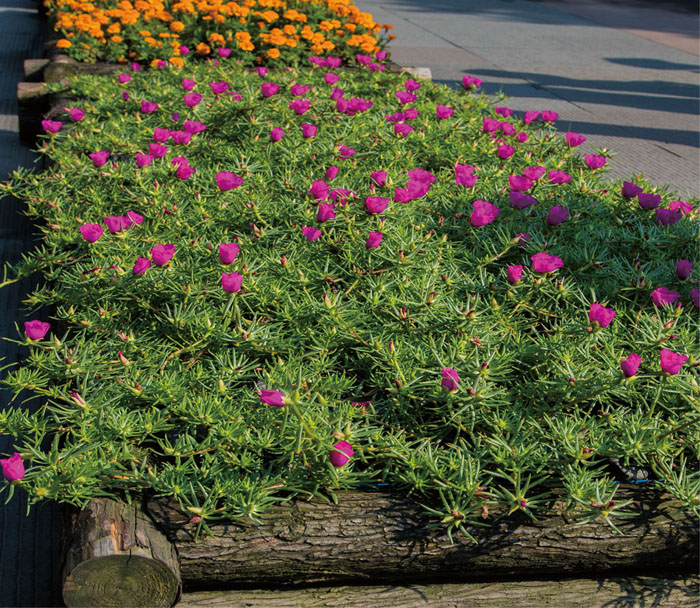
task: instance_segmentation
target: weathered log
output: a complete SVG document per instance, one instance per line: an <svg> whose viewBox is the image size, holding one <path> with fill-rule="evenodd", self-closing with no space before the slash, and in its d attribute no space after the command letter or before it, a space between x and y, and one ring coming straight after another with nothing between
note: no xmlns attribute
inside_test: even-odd
<svg viewBox="0 0 700 608"><path fill-rule="evenodd" d="M114 607L130 606L151 607L170 607L176 600L180 590L180 582L177 555L173 546L155 527L150 519L135 505L127 505L107 499L94 499L80 512L73 510L67 514L64 529L63 597L67 606Z"/></svg>
<svg viewBox="0 0 700 608"><path fill-rule="evenodd" d="M693 572L697 567L698 545L698 519L683 513L678 502L668 495L635 488L618 491L616 500L633 499L627 510L638 511L638 516L616 521L624 535L619 535L602 521L579 524L569 518L561 501L554 502L551 513L535 523L524 517L504 518L488 527L467 526L468 532L476 539L475 543L457 533L453 545L440 528L425 528L429 521L418 503L398 496L367 492L340 493L338 505L298 500L273 508L262 525L210 522L211 536L203 532L195 541L196 526L189 523L190 517L171 502L149 501L145 507L179 551L181 577L188 589L249 586L265 587L288 584L442 581L456 582L510 576L550 577L560 575L619 572L638 573L664 566L678 572Z"/></svg>
<svg viewBox="0 0 700 608"><path fill-rule="evenodd" d="M42 58L40 59L25 59L23 63L25 82L39 82L43 80L43 72L50 60L46 58Z"/></svg>
<svg viewBox="0 0 700 608"><path fill-rule="evenodd" d="M184 594L176 608L241 608L245 607L266 608L385 608L520 608L526 607L549 608L587 608L602 606L629 607L652 606L680 608L696 608L700 602L699 579L695 576L665 578L643 577L623 577L580 579L538 580L457 584L322 587L280 590L203 591Z"/></svg>

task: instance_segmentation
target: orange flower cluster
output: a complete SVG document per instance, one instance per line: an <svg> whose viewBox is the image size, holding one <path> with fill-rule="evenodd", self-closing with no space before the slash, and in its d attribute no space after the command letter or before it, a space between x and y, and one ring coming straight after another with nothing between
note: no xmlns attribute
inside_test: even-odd
<svg viewBox="0 0 700 608"><path fill-rule="evenodd" d="M319 55L327 53L348 57L357 52L371 54L381 49L389 37L384 33L392 27L375 23L371 14L360 11L350 0L159 0L44 0L54 24L54 29L63 36L56 45L76 59L90 61L101 60L123 62L133 60L150 62L153 66L164 60L179 67L185 63L183 57L191 52L200 56L207 56L229 48L233 56L247 62L281 58L290 63L294 63L310 53Z"/></svg>

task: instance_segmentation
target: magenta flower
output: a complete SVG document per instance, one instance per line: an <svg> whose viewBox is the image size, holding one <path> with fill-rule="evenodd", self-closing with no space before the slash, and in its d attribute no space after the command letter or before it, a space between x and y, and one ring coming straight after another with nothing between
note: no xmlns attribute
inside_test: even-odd
<svg viewBox="0 0 700 608"><path fill-rule="evenodd" d="M700 309L700 289L696 288L690 290L690 296L691 300L696 307Z"/></svg>
<svg viewBox="0 0 700 608"><path fill-rule="evenodd" d="M656 208L656 219L659 224L669 226L673 226L681 220L683 216L683 212L667 209Z"/></svg>
<svg viewBox="0 0 700 608"><path fill-rule="evenodd" d="M656 209L660 205L662 196L648 193L640 192L637 196L639 206L647 210L651 210Z"/></svg>
<svg viewBox="0 0 700 608"><path fill-rule="evenodd" d="M616 315L616 311L611 308L607 308L602 305L594 302L590 307L589 312L589 322L592 324L597 323L602 329L608 326Z"/></svg>
<svg viewBox="0 0 700 608"><path fill-rule="evenodd" d="M84 117L85 113L82 109L76 108L71 108L69 111L69 116L72 122L80 122Z"/></svg>
<svg viewBox="0 0 700 608"><path fill-rule="evenodd" d="M368 213L373 214L378 214L383 212L387 207L390 201L390 199L382 197L367 197L365 200L365 206Z"/></svg>
<svg viewBox="0 0 700 608"><path fill-rule="evenodd" d="M533 265L533 271L540 273L548 273L564 266L563 260L556 256L550 255L545 252L541 252L531 256L531 260Z"/></svg>
<svg viewBox="0 0 700 608"><path fill-rule="evenodd" d="M325 179L332 180L336 177L339 171L339 167L335 166L330 166L326 171L324 175Z"/></svg>
<svg viewBox="0 0 700 608"><path fill-rule="evenodd" d="M418 90L421 88L421 84L417 81L413 79L409 78L404 84L404 86L405 90L413 92Z"/></svg>
<svg viewBox="0 0 700 608"><path fill-rule="evenodd" d="M96 242L102 235L105 229L99 224L86 223L80 226L80 231L85 241L92 243Z"/></svg>
<svg viewBox="0 0 700 608"><path fill-rule="evenodd" d="M321 203L318 207L316 216L316 220L322 223L328 220L332 219L336 217L334 210L334 203Z"/></svg>
<svg viewBox="0 0 700 608"><path fill-rule="evenodd" d="M479 177L473 174L475 168L467 164L463 165L456 164L455 169L455 184L464 186L468 188L473 187Z"/></svg>
<svg viewBox="0 0 700 608"><path fill-rule="evenodd" d="M589 154L584 157L585 164L592 169L598 169L602 167L608 162L606 156Z"/></svg>
<svg viewBox="0 0 700 608"><path fill-rule="evenodd" d="M415 127L403 122L399 122L394 124L394 131L395 135L400 136L405 136L409 134Z"/></svg>
<svg viewBox="0 0 700 608"><path fill-rule="evenodd" d="M644 359L635 353L630 353L626 359L622 360L620 366L624 376L628 378L633 377L637 372L640 365L643 360Z"/></svg>
<svg viewBox="0 0 700 608"><path fill-rule="evenodd" d="M472 87L477 88L481 86L483 82L481 79L469 75L465 75L462 79L462 83L464 88L468 90Z"/></svg>
<svg viewBox="0 0 700 608"><path fill-rule="evenodd" d="M537 200L533 197L527 194L520 192L514 191L509 192L509 198L511 206L520 209L524 209L532 205L537 203Z"/></svg>
<svg viewBox="0 0 700 608"><path fill-rule="evenodd" d="M669 204L669 208L674 211L679 211L683 215L692 212L692 204L682 201L671 201Z"/></svg>
<svg viewBox="0 0 700 608"><path fill-rule="evenodd" d="M158 108L159 107L157 103L153 102L149 102L145 100L142 100L141 105L141 112L149 114L155 112Z"/></svg>
<svg viewBox="0 0 700 608"><path fill-rule="evenodd" d="M48 332L50 328L50 323L37 320L32 320L34 321L25 322L24 325L26 336L31 340L40 340L44 338Z"/></svg>
<svg viewBox="0 0 700 608"><path fill-rule="evenodd" d="M202 101L203 97L201 94L192 92L191 93L185 94L183 98L185 105L189 107L195 107Z"/></svg>
<svg viewBox="0 0 700 608"><path fill-rule="evenodd" d="M308 92L310 85L293 84L290 89L291 95L297 97L302 96Z"/></svg>
<svg viewBox="0 0 700 608"><path fill-rule="evenodd" d="M301 230L306 240L310 242L316 241L322 234L321 230L314 227L303 226Z"/></svg>
<svg viewBox="0 0 700 608"><path fill-rule="evenodd" d="M170 130L168 129L158 127L154 129L153 138L154 142L165 143L170 137Z"/></svg>
<svg viewBox="0 0 700 608"><path fill-rule="evenodd" d="M535 182L541 178L544 174L546 172L546 168L543 166L535 166L524 169L522 172L524 176L530 179Z"/></svg>
<svg viewBox="0 0 700 608"><path fill-rule="evenodd" d="M509 158L514 154L515 150L514 146L506 145L500 145L497 150L497 154L500 159L505 160Z"/></svg>
<svg viewBox="0 0 700 608"><path fill-rule="evenodd" d="M526 246L530 239L530 234L528 233L524 233L520 232L522 233L517 233L512 241L518 244L522 247Z"/></svg>
<svg viewBox="0 0 700 608"><path fill-rule="evenodd" d="M313 184L309 190L309 195L313 197L316 201L324 201L328 199L330 192L330 188L328 184L323 180L314 180Z"/></svg>
<svg viewBox="0 0 700 608"><path fill-rule="evenodd" d="M499 121L493 118L489 117L484 117L482 123L483 131L488 133L496 131L500 125Z"/></svg>
<svg viewBox="0 0 700 608"><path fill-rule="evenodd" d="M687 260L683 259L676 262L676 271L677 275L680 280L684 280L688 279L691 273L693 263Z"/></svg>
<svg viewBox="0 0 700 608"><path fill-rule="evenodd" d="M530 124L539 118L540 112L538 111L526 111L523 118L523 123L526 124Z"/></svg>
<svg viewBox="0 0 700 608"><path fill-rule="evenodd" d="M207 129L206 125L199 121L185 120L183 124L184 130L191 133L196 134L203 131Z"/></svg>
<svg viewBox="0 0 700 608"><path fill-rule="evenodd" d="M179 165L175 173L176 177L181 180L187 180L192 174L196 173L196 169L189 166L189 164L184 163Z"/></svg>
<svg viewBox="0 0 700 608"><path fill-rule="evenodd" d="M571 181L572 177L571 175L563 171L557 170L551 170L548 172L548 176L550 183L555 185L559 184L563 184L567 183Z"/></svg>
<svg viewBox="0 0 700 608"><path fill-rule="evenodd" d="M131 221L126 218L122 216L110 216L103 219L110 233L114 234L118 233L130 225Z"/></svg>
<svg viewBox="0 0 700 608"><path fill-rule="evenodd" d="M261 78L266 76L268 72L268 68L264 66L257 66L256 69L257 75Z"/></svg>
<svg viewBox="0 0 700 608"><path fill-rule="evenodd" d="M316 125L307 123L302 123L301 127L302 129L302 134L304 138L312 138L316 136L318 129Z"/></svg>
<svg viewBox="0 0 700 608"><path fill-rule="evenodd" d="M218 249L218 253L220 262L227 265L233 263L239 254L240 248L238 244L234 242L235 243L220 243Z"/></svg>
<svg viewBox="0 0 700 608"><path fill-rule="evenodd" d="M274 95L279 91L279 86L275 83L271 82L267 82L260 85L261 93L263 97L268 98Z"/></svg>
<svg viewBox="0 0 700 608"><path fill-rule="evenodd" d="M566 132L565 137L567 144L571 147L576 147L582 144L586 141L586 137L580 134L573 132Z"/></svg>
<svg viewBox="0 0 700 608"><path fill-rule="evenodd" d="M146 154L140 153L136 153L136 161L137 167L142 168L147 166L151 164L153 160L153 156Z"/></svg>
<svg viewBox="0 0 700 608"><path fill-rule="evenodd" d="M447 119L452 117L454 113L454 109L448 106L438 104L436 107L436 115L438 119Z"/></svg>
<svg viewBox="0 0 700 608"><path fill-rule="evenodd" d="M92 160L93 166L97 168L101 167L106 164L107 161L110 154L108 151L104 150L97 151L99 152L92 153L87 156Z"/></svg>
<svg viewBox="0 0 700 608"><path fill-rule="evenodd" d="M494 205L487 201L481 200L475 200L473 203L473 211L470 218L472 226L477 227L483 226L488 224L495 220L500 214L500 209Z"/></svg>
<svg viewBox="0 0 700 608"><path fill-rule="evenodd" d="M137 260L132 269L132 275L144 275L147 269L151 267L151 262L148 258L138 257L137 256Z"/></svg>
<svg viewBox="0 0 700 608"><path fill-rule="evenodd" d="M330 453L329 459L333 467L338 468L345 466L350 460L354 454L354 450L349 442L345 441L338 441L333 447Z"/></svg>
<svg viewBox="0 0 700 608"><path fill-rule="evenodd" d="M196 81L190 79L184 78L182 80L182 86L184 90L191 91L196 85Z"/></svg>
<svg viewBox="0 0 700 608"><path fill-rule="evenodd" d="M343 145L341 145L338 149L340 157L344 159L351 157L355 154L356 154L356 150L353 149Z"/></svg>
<svg viewBox="0 0 700 608"><path fill-rule="evenodd" d="M149 146L149 155L153 158L161 158L165 156L168 152L168 148L166 145L157 143L150 143Z"/></svg>
<svg viewBox="0 0 700 608"><path fill-rule="evenodd" d="M172 259L175 250L175 246L171 244L166 244L162 245L157 245L153 247L150 251L153 262L158 266L162 266L168 263Z"/></svg>
<svg viewBox="0 0 700 608"><path fill-rule="evenodd" d="M662 286L654 290L651 294L652 301L656 307L661 308L667 305L672 306L677 300L681 298L681 294L678 292Z"/></svg>
<svg viewBox="0 0 700 608"><path fill-rule="evenodd" d="M404 119L404 114L401 112L397 112L390 115L385 115L385 120L390 123L400 121Z"/></svg>
<svg viewBox="0 0 700 608"><path fill-rule="evenodd" d="M556 121L559 116L559 114L558 113L553 111L545 110L546 111L542 111L542 118L543 122L552 122Z"/></svg>
<svg viewBox="0 0 700 608"><path fill-rule="evenodd" d="M495 107L495 112L504 118L508 118L510 116L515 112L511 109L506 107Z"/></svg>
<svg viewBox="0 0 700 608"><path fill-rule="evenodd" d="M294 111L298 115L302 115L306 113L310 108L310 100L305 98L301 99L296 99L289 102L289 108Z"/></svg>
<svg viewBox="0 0 700 608"><path fill-rule="evenodd" d="M457 390L460 379L457 370L450 368L441 368L442 376L441 386L449 391L453 391Z"/></svg>
<svg viewBox="0 0 700 608"><path fill-rule="evenodd" d="M325 59L325 66L331 68L336 68L341 66L342 60L340 57L336 57L330 56Z"/></svg>
<svg viewBox="0 0 700 608"><path fill-rule="evenodd" d="M333 88L331 95L331 99L336 101L344 97L344 90L341 89L336 87L337 88Z"/></svg>
<svg viewBox="0 0 700 608"><path fill-rule="evenodd" d="M516 284L522 279L523 265L511 265L507 267L507 279L508 283L512 285Z"/></svg>
<svg viewBox="0 0 700 608"><path fill-rule="evenodd" d="M662 349L660 352L660 364L663 372L670 375L675 375L679 373L682 366L689 358L688 356L677 353L668 349Z"/></svg>
<svg viewBox="0 0 700 608"><path fill-rule="evenodd" d="M218 54L220 58L224 58L225 59L229 57L232 52L232 49L222 47L218 49Z"/></svg>
<svg viewBox="0 0 700 608"><path fill-rule="evenodd" d="M276 127L271 130L270 135L270 140L273 142L278 142L284 137L285 133L283 129L279 127Z"/></svg>
<svg viewBox="0 0 700 608"><path fill-rule="evenodd" d="M642 188L636 185L626 181L623 181L623 185L621 191L621 197L628 199L635 198L639 194L643 192Z"/></svg>
<svg viewBox="0 0 700 608"><path fill-rule="evenodd" d="M339 201L341 205L344 205L350 197L354 197L355 195L353 192L345 188L337 188L331 191L330 196L333 201Z"/></svg>
<svg viewBox="0 0 700 608"><path fill-rule="evenodd" d="M119 84L124 84L128 83L131 79L131 75L130 74L122 73L123 74L119 74L117 79Z"/></svg>
<svg viewBox="0 0 700 608"><path fill-rule="evenodd" d="M61 130L62 124L60 121L46 120L42 120L41 124L45 132L53 134L58 132Z"/></svg>
<svg viewBox="0 0 700 608"><path fill-rule="evenodd" d="M223 171L219 171L216 176L216 181L218 186L221 191L227 191L236 188L240 187L242 185L243 179L233 172Z"/></svg>
<svg viewBox="0 0 700 608"><path fill-rule="evenodd" d="M331 72L327 72L324 76L324 80L326 84L333 85L337 83L340 77L336 74Z"/></svg>
<svg viewBox="0 0 700 608"><path fill-rule="evenodd" d="M214 82L210 83L211 92L215 95L219 95L224 93L229 87L229 83L224 81L225 82Z"/></svg>
<svg viewBox="0 0 700 608"><path fill-rule="evenodd" d="M231 273L222 273L221 278L221 282L223 290L227 293L234 293L238 292L241 288L243 276L235 271Z"/></svg>
<svg viewBox="0 0 700 608"><path fill-rule="evenodd" d="M528 133L522 132L518 132L516 136L517 140L522 143L524 143L528 141L529 137Z"/></svg>
<svg viewBox="0 0 700 608"><path fill-rule="evenodd" d="M136 212L129 210L126 215L127 219L134 223L134 224L139 225L143 222L145 218L141 215Z"/></svg>
<svg viewBox="0 0 700 608"><path fill-rule="evenodd" d="M549 225L554 226L558 225L562 223L568 218L570 214L569 210L559 205L555 205L549 210L546 221Z"/></svg>
<svg viewBox="0 0 700 608"><path fill-rule="evenodd" d="M16 452L9 458L5 459L0 459L0 465L2 469L4 479L10 483L18 481L23 479L25 475L25 468L20 454Z"/></svg>
<svg viewBox="0 0 700 608"><path fill-rule="evenodd" d="M370 176L376 185L381 187L385 185L387 177L387 171L374 171L376 172L371 172Z"/></svg>
<svg viewBox="0 0 700 608"><path fill-rule="evenodd" d="M285 405L284 400L285 396L281 391L268 389L263 389L260 394L260 401L265 404L275 407L281 407Z"/></svg>
<svg viewBox="0 0 700 608"><path fill-rule="evenodd" d="M128 91L124 90L121 94L123 100L125 101L129 101L130 97Z"/></svg>
<svg viewBox="0 0 700 608"><path fill-rule="evenodd" d="M514 135L516 131L512 124L511 124L507 122L499 122L498 130L499 130L505 135Z"/></svg>
<svg viewBox="0 0 700 608"><path fill-rule="evenodd" d="M366 249L372 249L376 248L381 244L383 237L383 233L379 232L370 232L368 238L366 242Z"/></svg>
<svg viewBox="0 0 700 608"><path fill-rule="evenodd" d="M187 131L179 130L175 130L170 132L170 134L175 144L180 145L185 145L189 144L193 136L193 133Z"/></svg>
<svg viewBox="0 0 700 608"><path fill-rule="evenodd" d="M398 99L400 104L404 105L416 101L417 97L415 94L407 91L395 91L395 95Z"/></svg>
<svg viewBox="0 0 700 608"><path fill-rule="evenodd" d="M528 190L534 186L534 182L530 178L523 176L509 176L508 179L510 188L514 191L519 192L523 192Z"/></svg>

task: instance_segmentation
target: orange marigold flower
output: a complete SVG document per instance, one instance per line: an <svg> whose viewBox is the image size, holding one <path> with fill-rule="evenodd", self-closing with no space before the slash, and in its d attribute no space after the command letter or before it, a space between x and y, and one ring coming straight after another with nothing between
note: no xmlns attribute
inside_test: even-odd
<svg viewBox="0 0 700 608"><path fill-rule="evenodd" d="M122 37L118 35L115 35L111 37L110 40L115 43L119 43L123 41L123 39Z"/></svg>
<svg viewBox="0 0 700 608"><path fill-rule="evenodd" d="M200 42L200 43L196 45L196 52L201 55L205 55L210 54L211 50L210 46L203 42Z"/></svg>
<svg viewBox="0 0 700 608"><path fill-rule="evenodd" d="M57 48L66 49L71 47L72 45L70 41L66 39L59 39L56 44Z"/></svg>
<svg viewBox="0 0 700 608"><path fill-rule="evenodd" d="M389 24L383 24L383 28L388 31L389 30L394 30L393 25Z"/></svg>
<svg viewBox="0 0 700 608"><path fill-rule="evenodd" d="M184 65L184 60L180 57L171 57L169 61L171 65L178 67L183 67Z"/></svg>
<svg viewBox="0 0 700 608"><path fill-rule="evenodd" d="M280 55L280 50L276 48L272 48L267 51L267 56L272 59L277 59Z"/></svg>
<svg viewBox="0 0 700 608"><path fill-rule="evenodd" d="M176 32L181 32L185 29L185 25L182 22L178 21L173 21L169 26L171 31Z"/></svg>
<svg viewBox="0 0 700 608"><path fill-rule="evenodd" d="M388 34L388 36L387 36L389 40L393 40L396 39L396 35L392 34Z"/></svg>

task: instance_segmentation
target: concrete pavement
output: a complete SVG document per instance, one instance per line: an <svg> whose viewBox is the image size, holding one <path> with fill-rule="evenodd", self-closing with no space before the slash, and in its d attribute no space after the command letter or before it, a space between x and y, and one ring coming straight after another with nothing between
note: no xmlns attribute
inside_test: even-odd
<svg viewBox="0 0 700 608"><path fill-rule="evenodd" d="M457 86L464 74L474 75L484 80L483 90L490 95L502 90L510 98L503 104L520 111L550 109L559 113L558 129L578 131L587 137L582 154L604 146L615 154L610 166L609 178L630 177L641 172L657 186L668 185L682 197L698 196L700 188L700 123L698 15L676 5L632 0L558 0L554 1L492 0L354 0L361 9L372 13L378 22L392 24L397 38L390 45L393 60L400 64L431 67L434 80Z"/></svg>

